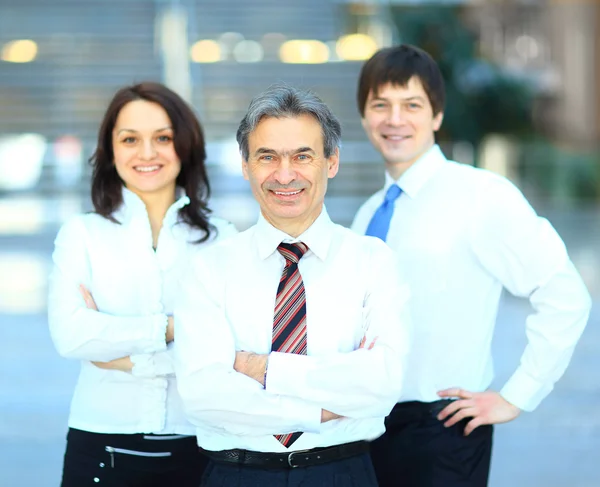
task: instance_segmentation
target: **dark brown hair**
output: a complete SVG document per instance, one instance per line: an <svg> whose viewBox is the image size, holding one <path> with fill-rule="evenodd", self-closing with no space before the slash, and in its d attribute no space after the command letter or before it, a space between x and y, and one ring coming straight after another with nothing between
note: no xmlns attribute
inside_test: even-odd
<svg viewBox="0 0 600 487"><path fill-rule="evenodd" d="M206 153L203 132L199 122L192 110L180 96L162 84L151 82L145 82L122 88L116 93L109 104L99 129L97 147L95 152L89 161L93 167L91 190L91 197L95 212L106 218L116 222L113 213L122 203L122 191L123 183L116 170L114 161L112 133L120 112L125 105L136 100L144 100L158 104L165 110L172 124L175 150L181 162L181 169L175 183L184 189L191 202L179 210L180 219L193 227L203 230L205 234L198 242L202 242L208 239L212 228L208 221L209 208L206 204L211 192L205 166Z"/></svg>
<svg viewBox="0 0 600 487"><path fill-rule="evenodd" d="M412 45L403 44L398 46L381 49L377 52L363 65L359 78L357 97L358 106L361 117L364 117L366 102L371 92L376 96L382 86L389 83L400 86L406 86L412 77L418 77L428 97L433 110L434 116L443 111L445 104L445 87L443 77L437 64L428 53Z"/></svg>

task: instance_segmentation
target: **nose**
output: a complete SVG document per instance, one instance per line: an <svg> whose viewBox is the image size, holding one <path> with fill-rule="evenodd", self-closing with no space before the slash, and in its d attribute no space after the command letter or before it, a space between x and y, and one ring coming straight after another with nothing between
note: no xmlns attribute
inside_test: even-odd
<svg viewBox="0 0 600 487"><path fill-rule="evenodd" d="M152 160L155 156L156 158L157 153L151 140L147 140L142 143L140 149L140 153L139 155L142 160Z"/></svg>
<svg viewBox="0 0 600 487"><path fill-rule="evenodd" d="M403 124L405 120L404 118L404 114L400 105L393 105L392 106L388 114L388 124L394 126L398 126Z"/></svg>
<svg viewBox="0 0 600 487"><path fill-rule="evenodd" d="M277 168L273 175L274 179L279 183L283 185L289 184L296 179L296 174L294 169L289 159L290 158L284 158L280 163Z"/></svg>

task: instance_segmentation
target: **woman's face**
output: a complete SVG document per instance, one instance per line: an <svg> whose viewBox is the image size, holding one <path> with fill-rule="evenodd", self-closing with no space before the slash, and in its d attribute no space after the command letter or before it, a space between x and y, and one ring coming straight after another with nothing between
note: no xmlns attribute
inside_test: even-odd
<svg viewBox="0 0 600 487"><path fill-rule="evenodd" d="M174 192L176 179L181 169L181 163L174 147L174 135L171 121L166 112L159 104L143 100L135 100L125 105L119 113L112 134L112 139L114 162L117 172L127 188L141 197L152 194Z"/></svg>

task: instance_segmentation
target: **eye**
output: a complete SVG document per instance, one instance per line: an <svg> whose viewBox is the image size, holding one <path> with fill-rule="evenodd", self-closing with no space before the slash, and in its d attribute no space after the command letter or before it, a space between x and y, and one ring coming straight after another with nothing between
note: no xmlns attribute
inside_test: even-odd
<svg viewBox="0 0 600 487"><path fill-rule="evenodd" d="M275 158L271 155L269 155L265 154L265 155L260 156L259 160L263 162L272 162L274 159Z"/></svg>
<svg viewBox="0 0 600 487"><path fill-rule="evenodd" d="M131 144L135 143L136 140L135 137L131 136L129 136L122 139L122 142L126 144Z"/></svg>
<svg viewBox="0 0 600 487"><path fill-rule="evenodd" d="M302 163L308 162L312 159L311 156L310 156L306 154L299 154L294 158L299 162L304 162Z"/></svg>
<svg viewBox="0 0 600 487"><path fill-rule="evenodd" d="M414 110L420 109L421 107L421 105L417 103L409 103L408 105L409 109Z"/></svg>
<svg viewBox="0 0 600 487"><path fill-rule="evenodd" d="M172 141L172 137L168 135L161 135L157 137L158 142L165 143Z"/></svg>
<svg viewBox="0 0 600 487"><path fill-rule="evenodd" d="M386 106L386 104L382 102L376 102L371 105L371 108L376 110L385 108Z"/></svg>

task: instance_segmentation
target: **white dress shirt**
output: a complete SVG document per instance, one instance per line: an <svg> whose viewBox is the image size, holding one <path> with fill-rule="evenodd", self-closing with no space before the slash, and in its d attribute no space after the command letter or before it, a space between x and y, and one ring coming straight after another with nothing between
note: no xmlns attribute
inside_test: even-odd
<svg viewBox="0 0 600 487"><path fill-rule="evenodd" d="M568 256L562 240L548 221L537 215L517 188L506 179L488 171L448 161L436 145L401 176L397 183L404 193L396 200L387 240L388 246L397 251L401 273L411 289L410 309L413 326L413 341L401 400L435 401L439 390L457 386L472 391L484 391L494 378L490 348L502 287L517 296L529 298L535 312L528 317L526 324L528 343L518 367L501 391L503 397L523 410L532 411L551 390L566 368L587 320L591 304L589 294ZM358 211L352 229L362 235L393 181L387 174L385 187L370 198Z"/></svg>
<svg viewBox="0 0 600 487"><path fill-rule="evenodd" d="M397 273L388 271L396 266L394 254L380 241L371 237L361 237L332 222L324 209L313 225L296 240L273 227L261 216L256 226L196 255L175 308L176 362L178 385L188 417L197 427L198 444L204 448L215 451L238 448L256 451L281 452L323 447L379 437L384 431L384 417L389 413L401 391L404 358L408 348L408 323L405 312L408 290L400 284ZM282 242L305 242L310 249L298 262L305 289L308 355L273 352L269 356L266 387L233 369L236 349L268 355L271 350L275 299L285 260L276 248ZM297 431L305 433L287 449L273 435ZM320 423L322 408L338 414L345 418ZM378 337L373 349L358 349L360 341L366 334L368 343Z"/></svg>
<svg viewBox="0 0 600 487"><path fill-rule="evenodd" d="M62 356L81 360L81 369L71 406L69 427L100 433L141 433L194 434L194 428L185 418L175 383L172 346L165 343L167 316L171 314L181 275L192 255L216 239L220 239L237 232L232 224L218 219L209 220L218 231L207 243L198 244L190 243L203 236L201 231L178 221L178 210L190 202L184 195L168 209L159 235L157 249L153 251L151 228L144 203L132 192L123 189L124 204L113 214L120 225L94 213L76 216L64 224L56 239L48 302L49 327L55 346ZM131 373L98 368L90 361L109 361L129 355L134 365ZM87 309L79 290L81 283L91 292L99 311Z"/></svg>

